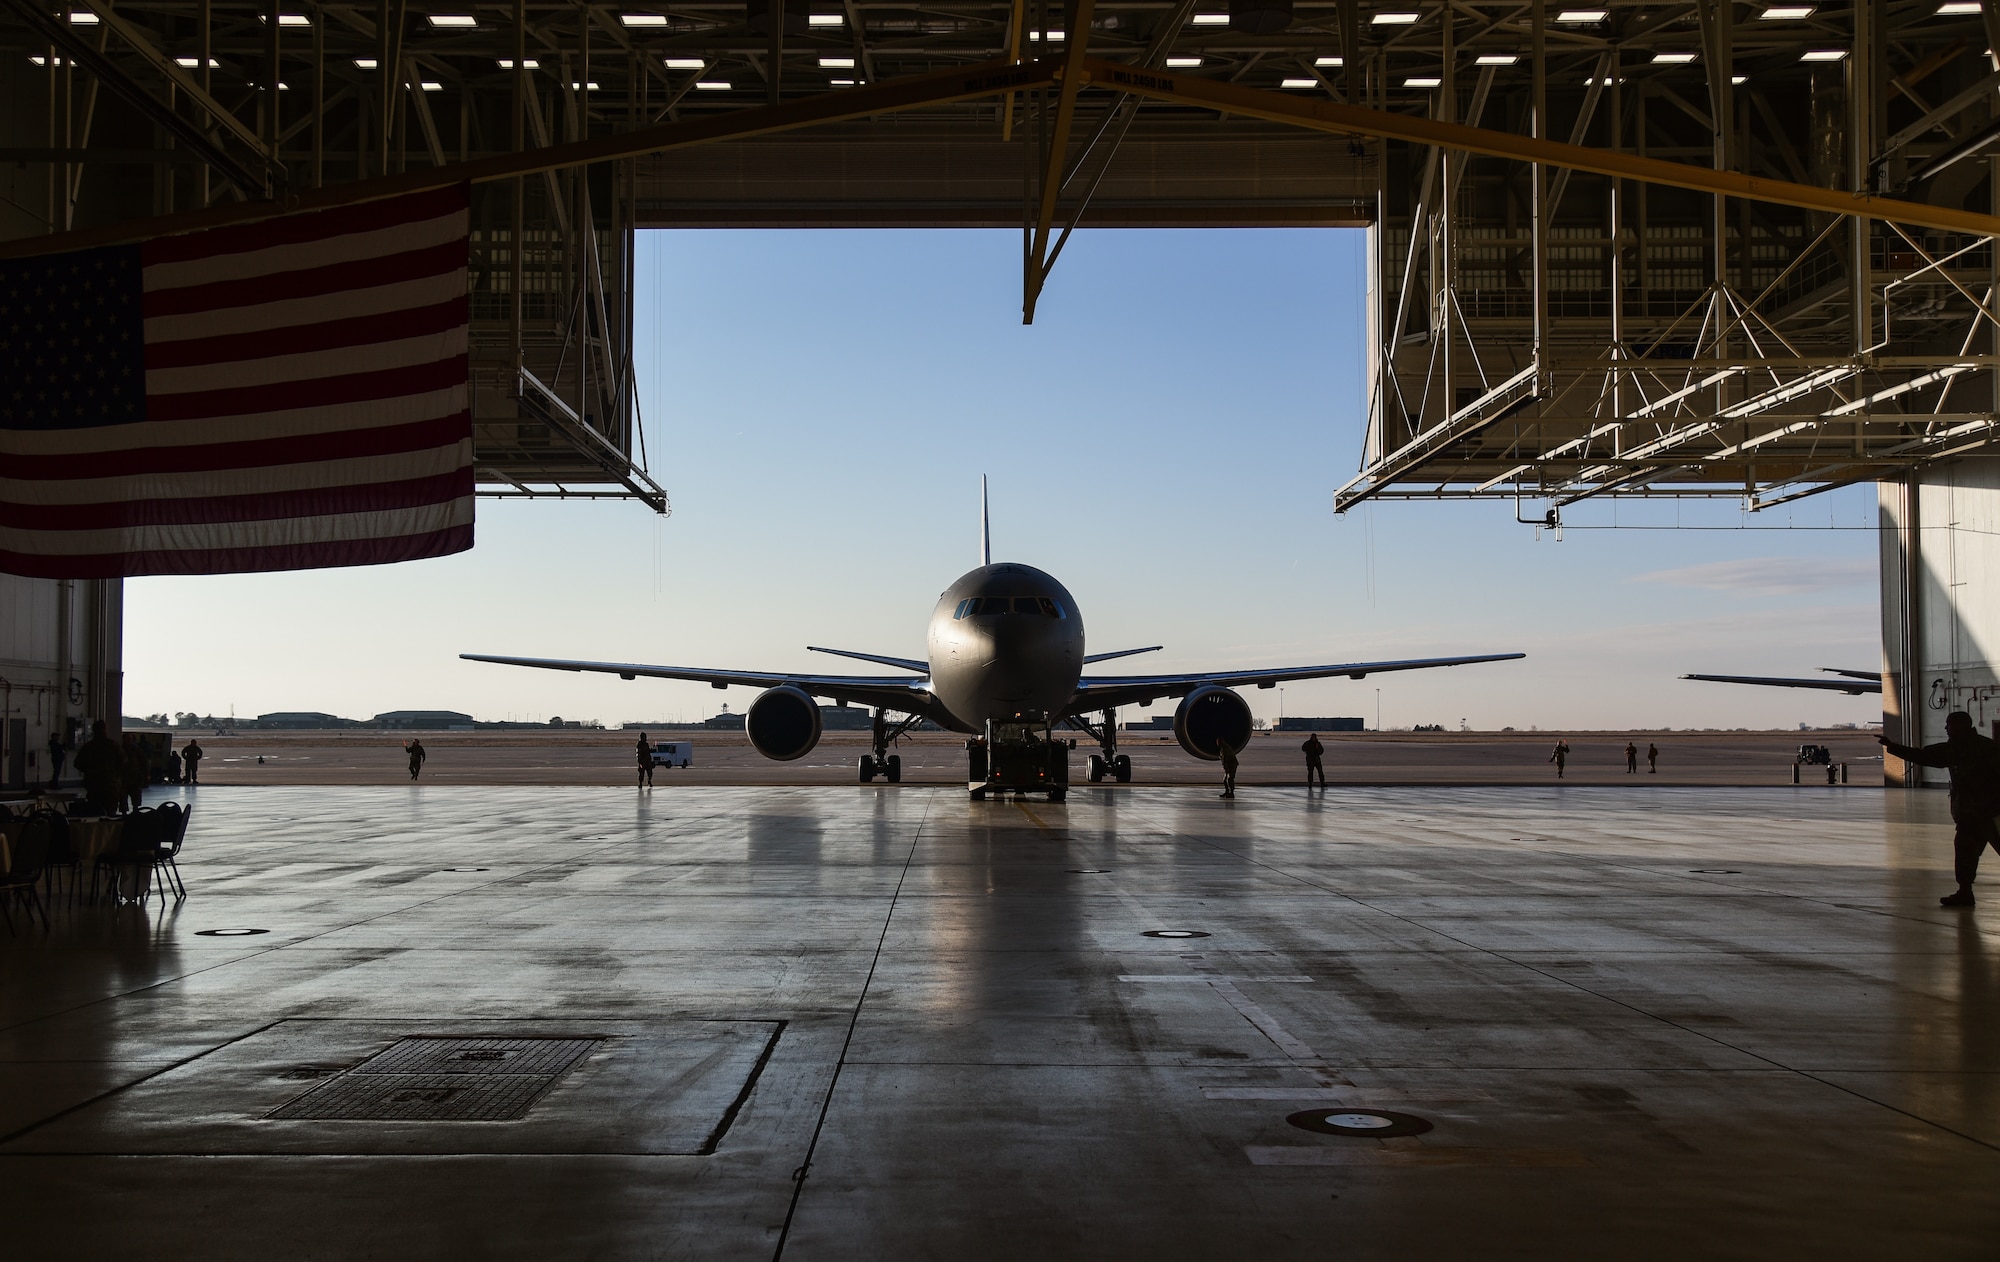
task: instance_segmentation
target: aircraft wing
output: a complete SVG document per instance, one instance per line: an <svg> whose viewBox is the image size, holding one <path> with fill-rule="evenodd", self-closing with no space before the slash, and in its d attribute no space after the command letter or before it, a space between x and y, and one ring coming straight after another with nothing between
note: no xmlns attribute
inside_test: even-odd
<svg viewBox="0 0 2000 1262"><path fill-rule="evenodd" d="M924 678L832 675L711 669L654 665L470 654L460 654L461 659L554 670L615 674L627 680L644 677L707 683L719 689L734 686L765 688L789 684L815 696L936 718L938 709Z"/></svg>
<svg viewBox="0 0 2000 1262"><path fill-rule="evenodd" d="M1082 678L1069 712L1080 713L1184 695L1204 685L1273 687L1286 681L1343 676L1358 680L1372 674L1525 658L1523 652L1485 655L1350 663L1328 665L1194 673Z"/></svg>
<svg viewBox="0 0 2000 1262"><path fill-rule="evenodd" d="M1733 676L1704 674L1687 674L1682 679L1749 685L1802 688L1842 692L1851 695L1880 694L1883 689L1879 676L1872 678L1861 672L1841 672L1847 678L1829 679L1803 679L1776 677Z"/></svg>

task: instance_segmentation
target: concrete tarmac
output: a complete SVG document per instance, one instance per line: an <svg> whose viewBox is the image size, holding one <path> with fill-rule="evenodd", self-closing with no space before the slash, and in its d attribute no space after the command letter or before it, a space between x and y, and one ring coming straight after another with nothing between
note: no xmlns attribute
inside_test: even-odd
<svg viewBox="0 0 2000 1262"><path fill-rule="evenodd" d="M952 1259L1994 1257L2000 1204L2000 904L1946 912L1950 833L1942 794L1851 788L1260 788L1223 803L1209 789L1145 787L1044 801L970 803L955 789L685 787L679 790L419 786L192 789L184 903L57 908L53 926L0 937L0 1206L9 1257ZM1355 1110L1412 1115L1431 1129L1390 1139L1301 1128Z"/></svg>

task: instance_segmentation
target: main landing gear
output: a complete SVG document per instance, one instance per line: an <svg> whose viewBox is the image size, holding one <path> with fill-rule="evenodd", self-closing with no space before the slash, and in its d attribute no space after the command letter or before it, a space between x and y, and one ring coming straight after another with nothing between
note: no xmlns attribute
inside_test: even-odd
<svg viewBox="0 0 2000 1262"><path fill-rule="evenodd" d="M860 757L858 778L861 783L872 783L879 774L890 783L900 783L902 768L900 756L888 752L893 743L904 733L916 726L922 719L922 715L909 715L893 723L888 720L886 710L878 709L874 712L872 728L872 754Z"/></svg>
<svg viewBox="0 0 2000 1262"><path fill-rule="evenodd" d="M1102 753L1090 755L1087 761L1087 779L1092 783L1100 783L1108 776L1118 783L1129 783L1132 775L1130 757L1117 753L1116 709L1108 709L1102 712L1100 722L1095 725L1081 716L1072 716L1064 720L1098 741Z"/></svg>

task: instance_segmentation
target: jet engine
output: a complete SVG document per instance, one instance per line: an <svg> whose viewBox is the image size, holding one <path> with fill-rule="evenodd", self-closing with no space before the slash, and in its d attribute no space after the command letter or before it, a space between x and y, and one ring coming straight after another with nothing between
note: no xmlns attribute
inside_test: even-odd
<svg viewBox="0 0 2000 1262"><path fill-rule="evenodd" d="M1174 735L1183 749L1196 758L1212 761L1220 759L1218 740L1225 740L1240 753L1249 743L1253 719L1249 706L1237 693L1217 685L1205 685L1188 694L1177 708L1174 719Z"/></svg>
<svg viewBox="0 0 2000 1262"><path fill-rule="evenodd" d="M797 687L786 685L772 688L759 695L746 711L745 729L754 749L767 758L780 761L795 760L810 752L821 738L822 726L818 705L811 696Z"/></svg>

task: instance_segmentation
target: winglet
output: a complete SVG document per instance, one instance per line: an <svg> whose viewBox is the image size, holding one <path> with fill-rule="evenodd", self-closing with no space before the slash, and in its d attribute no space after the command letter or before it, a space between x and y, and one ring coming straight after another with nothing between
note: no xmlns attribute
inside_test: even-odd
<svg viewBox="0 0 2000 1262"><path fill-rule="evenodd" d="M990 522L988 509L987 476L982 474L981 506L980 563L982 567L991 565Z"/></svg>

